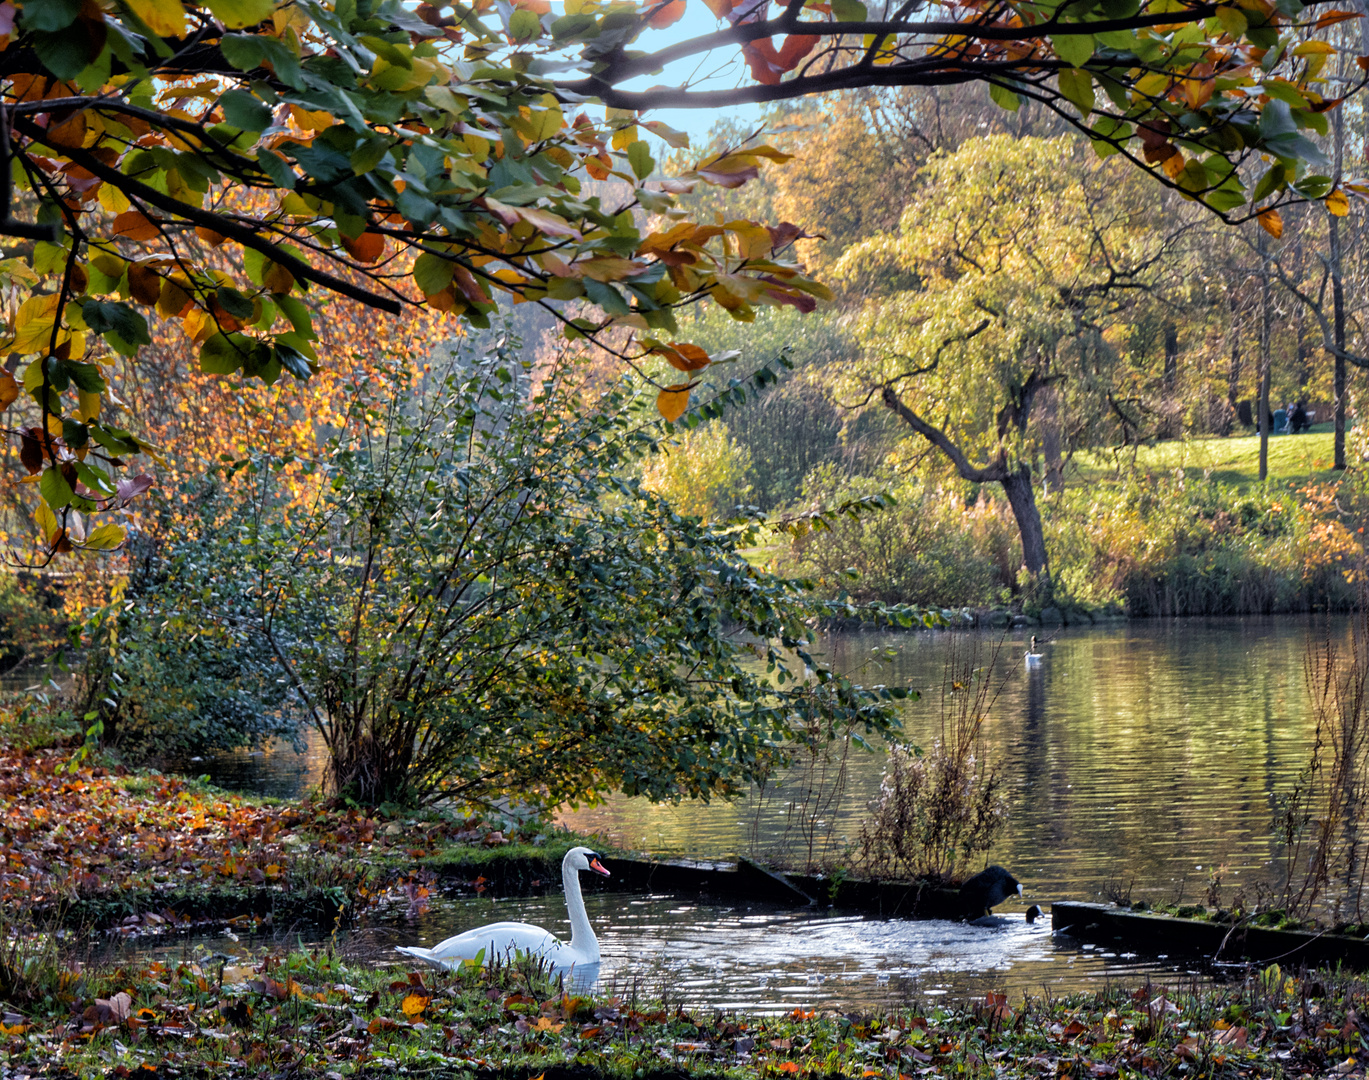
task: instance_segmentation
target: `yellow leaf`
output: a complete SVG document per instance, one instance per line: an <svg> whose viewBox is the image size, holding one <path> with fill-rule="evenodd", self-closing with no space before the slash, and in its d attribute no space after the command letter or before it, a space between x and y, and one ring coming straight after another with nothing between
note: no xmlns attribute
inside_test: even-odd
<svg viewBox="0 0 1369 1080"><path fill-rule="evenodd" d="M10 350L21 353L30 352L46 345L50 339L59 298L57 293L30 297L20 306L15 319L15 340L10 346Z"/></svg>
<svg viewBox="0 0 1369 1080"><path fill-rule="evenodd" d="M19 385L9 372L0 370L0 409L5 409L19 397Z"/></svg>
<svg viewBox="0 0 1369 1080"><path fill-rule="evenodd" d="M102 405L102 395L98 392L78 391L78 408L77 415L80 420L87 422L98 419Z"/></svg>
<svg viewBox="0 0 1369 1080"><path fill-rule="evenodd" d="M1315 39L1303 43L1295 47L1292 51L1293 55L1299 57L1314 55L1330 55L1336 51L1335 47L1324 41Z"/></svg>
<svg viewBox="0 0 1369 1080"><path fill-rule="evenodd" d="M675 385L659 392L656 401L656 406L661 416L671 422L678 420L688 408L690 395L690 384L685 383Z"/></svg>
<svg viewBox="0 0 1369 1080"><path fill-rule="evenodd" d="M275 0L206 0L206 5L217 19L230 29L239 29L256 24L271 17L275 4Z"/></svg>
<svg viewBox="0 0 1369 1080"><path fill-rule="evenodd" d="M1281 217L1277 210L1268 209L1258 213L1258 219L1261 226L1272 236L1276 239L1281 238L1283 227Z"/></svg>
<svg viewBox="0 0 1369 1080"><path fill-rule="evenodd" d="M41 501L34 513L33 517L42 534L44 542L50 544L55 535L60 530L54 513L45 501Z"/></svg>
<svg viewBox="0 0 1369 1080"><path fill-rule="evenodd" d="M1333 216L1346 216L1349 211L1349 204L1347 196L1342 188L1336 187L1327 197L1325 201L1326 208Z"/></svg>
<svg viewBox="0 0 1369 1080"><path fill-rule="evenodd" d="M430 1000L429 998L412 992L404 998L402 1004L402 1009L406 1016L413 1017L420 1015L426 1008Z"/></svg>
<svg viewBox="0 0 1369 1080"><path fill-rule="evenodd" d="M147 24L152 31L160 36L177 37L185 36L186 30L186 18L181 0L126 0L130 9Z"/></svg>

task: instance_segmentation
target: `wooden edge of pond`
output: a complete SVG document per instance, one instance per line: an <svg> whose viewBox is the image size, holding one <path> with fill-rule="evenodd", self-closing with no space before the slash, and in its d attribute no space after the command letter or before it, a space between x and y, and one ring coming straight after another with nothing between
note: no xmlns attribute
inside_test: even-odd
<svg viewBox="0 0 1369 1080"><path fill-rule="evenodd" d="M964 914L958 891L919 883L870 881L842 876L819 876L777 872L744 857L734 861L692 860L658 860L605 856L602 861L612 876L608 879L584 878L587 890L676 892L703 900L748 901L795 907L807 906L836 907L881 917L958 919ZM534 869L542 875L536 884L545 884L546 864L538 862L522 869L510 858L501 869L484 862L478 866L479 875L496 889L506 889L530 878ZM449 876L470 873L478 868L452 864L443 871Z"/></svg>
<svg viewBox="0 0 1369 1080"><path fill-rule="evenodd" d="M1369 969L1369 940L1328 933L1277 929L1248 925L1204 921L1148 912L1140 912L1093 903L1056 901L1051 907L1052 932L1080 940L1152 954L1160 952L1200 956L1214 962L1248 962L1262 967L1275 962L1283 966L1333 966L1339 963L1362 970Z"/></svg>

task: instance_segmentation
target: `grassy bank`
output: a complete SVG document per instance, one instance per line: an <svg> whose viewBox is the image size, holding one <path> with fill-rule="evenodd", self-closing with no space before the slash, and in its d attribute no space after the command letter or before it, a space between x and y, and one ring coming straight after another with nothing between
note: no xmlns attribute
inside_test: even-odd
<svg viewBox="0 0 1369 1080"><path fill-rule="evenodd" d="M904 1005L873 1016L805 1011L772 1017L725 1015L704 1003L569 993L527 964L452 972L361 966L318 951L271 956L250 965L213 960L112 970L73 970L53 963L7 992L0 1051L3 1074L57 1077L289 1076L333 1080L348 1076L526 1078L845 1077L955 1076L973 1080L1055 1077L1184 1076L1216 1078L1364 1076L1366 984L1327 973L1294 978L1274 967L1229 986L1183 989L1142 986L1060 998L1009 999L996 993L968 1003Z"/></svg>
<svg viewBox="0 0 1369 1080"><path fill-rule="evenodd" d="M1126 470L1171 473L1180 468L1187 479L1206 479L1244 489L1258 483L1259 435L1232 437L1210 437L1168 441L1122 450L1116 455L1083 451L1074 458L1075 469L1067 478L1068 483L1083 485L1105 483L1116 476L1119 464ZM1334 480L1338 474L1333 468L1333 425L1321 423L1301 434L1273 436L1269 439L1268 478L1275 485Z"/></svg>

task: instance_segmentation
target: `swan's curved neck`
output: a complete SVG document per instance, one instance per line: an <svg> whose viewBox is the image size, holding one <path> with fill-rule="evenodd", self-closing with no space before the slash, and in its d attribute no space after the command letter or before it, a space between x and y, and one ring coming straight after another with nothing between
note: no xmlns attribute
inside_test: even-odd
<svg viewBox="0 0 1369 1080"><path fill-rule="evenodd" d="M588 919L582 895L578 871L566 863L563 867L563 880L566 903L572 929L570 947L583 957L586 963L597 963L600 959L599 944Z"/></svg>

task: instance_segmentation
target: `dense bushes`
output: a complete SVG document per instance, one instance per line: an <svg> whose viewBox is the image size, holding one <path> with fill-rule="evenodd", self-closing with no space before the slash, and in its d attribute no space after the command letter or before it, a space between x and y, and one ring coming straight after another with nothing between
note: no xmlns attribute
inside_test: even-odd
<svg viewBox="0 0 1369 1080"><path fill-rule="evenodd" d="M1355 517L1353 488L1327 485L1245 491L1205 479L1134 475L1112 483L1074 486L1041 501L1046 535L1055 565L1056 603L1094 608L1120 604L1136 616L1264 613L1351 608L1356 602L1355 576L1363 560L1361 538L1345 523ZM911 480L891 487L899 505L886 512L843 522L829 532L814 532L795 539L785 557L789 569L816 574L834 591L844 588L856 597L947 606L983 606L1030 598L1019 586L1020 549L1009 507L986 488L966 495L964 485L936 486ZM804 485L805 502L822 503L880 483L874 480L841 480L829 470L816 470ZM854 581L841 576L848 567L860 574Z"/></svg>
<svg viewBox="0 0 1369 1080"><path fill-rule="evenodd" d="M922 605L950 603L988 606L1007 600L1016 533L1010 517L1005 518L991 500L966 499L955 490L892 482L892 478L855 477L843 480L831 463L813 471L805 481L803 506L815 508L882 492L893 495L896 505L878 513L837 521L830 530L808 532L796 538L783 563L789 570L817 575L830 588L843 588L854 598L865 601L903 602ZM860 575L852 580L845 572L854 568Z"/></svg>
<svg viewBox="0 0 1369 1080"><path fill-rule="evenodd" d="M85 626L85 659L78 673L77 691L83 712L96 714L102 723L104 741L132 757L178 756L256 746L273 737L296 739L300 722L297 697L284 679L268 641L260 634L257 582L241 542L243 494L207 480L186 496L200 523L197 535L139 535L129 553L129 576L117 586L110 602L88 613Z"/></svg>

